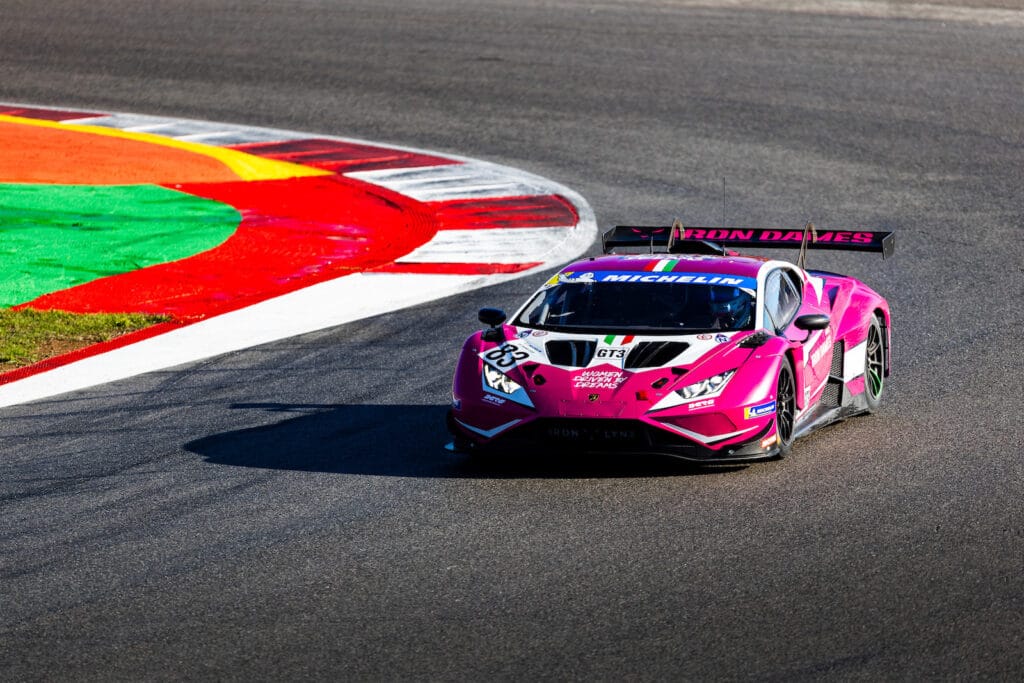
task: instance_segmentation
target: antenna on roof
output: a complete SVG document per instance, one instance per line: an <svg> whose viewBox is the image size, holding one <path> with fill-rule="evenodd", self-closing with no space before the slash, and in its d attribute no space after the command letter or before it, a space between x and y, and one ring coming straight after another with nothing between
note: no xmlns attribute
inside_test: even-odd
<svg viewBox="0 0 1024 683"><path fill-rule="evenodd" d="M721 178L721 224L725 226L726 206L726 180L724 174Z"/></svg>
<svg viewBox="0 0 1024 683"><path fill-rule="evenodd" d="M817 242L818 236L815 228L809 220L804 228L797 265L800 269L805 269L808 240L810 236L810 242L813 243Z"/></svg>
<svg viewBox="0 0 1024 683"><path fill-rule="evenodd" d="M685 233L685 229L680 219L676 217L671 227L669 228L669 232L667 248L668 253L673 253L673 246L675 242L683 240Z"/></svg>

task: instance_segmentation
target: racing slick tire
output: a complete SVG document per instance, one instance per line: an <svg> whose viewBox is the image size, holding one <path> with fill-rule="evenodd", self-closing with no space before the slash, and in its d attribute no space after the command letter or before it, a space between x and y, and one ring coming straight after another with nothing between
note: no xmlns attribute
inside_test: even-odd
<svg viewBox="0 0 1024 683"><path fill-rule="evenodd" d="M884 388L885 366L885 354L883 330L879 317L874 315L869 325L866 343L864 398L866 402L866 412L870 414L876 412L880 405Z"/></svg>
<svg viewBox="0 0 1024 683"><path fill-rule="evenodd" d="M793 443L796 412L796 406L795 399L796 395L794 375L790 361L786 359L780 368L777 383L775 424L778 441L778 449L776 457L783 458L788 454Z"/></svg>

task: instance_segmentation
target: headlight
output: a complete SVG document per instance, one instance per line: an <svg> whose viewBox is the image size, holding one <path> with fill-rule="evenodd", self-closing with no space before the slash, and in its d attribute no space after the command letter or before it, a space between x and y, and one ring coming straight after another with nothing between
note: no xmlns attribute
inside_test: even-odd
<svg viewBox="0 0 1024 683"><path fill-rule="evenodd" d="M721 392L731 377L735 375L736 370L733 369L689 385L676 391L683 398L687 400L703 397L715 396Z"/></svg>
<svg viewBox="0 0 1024 683"><path fill-rule="evenodd" d="M499 370L495 369L484 363L483 370L483 377L485 385L497 391L510 396L523 389L521 386Z"/></svg>

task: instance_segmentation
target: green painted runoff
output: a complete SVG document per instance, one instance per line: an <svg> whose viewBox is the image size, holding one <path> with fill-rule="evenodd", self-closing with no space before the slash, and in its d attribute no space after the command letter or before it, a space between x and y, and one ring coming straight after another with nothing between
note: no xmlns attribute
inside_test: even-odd
<svg viewBox="0 0 1024 683"><path fill-rule="evenodd" d="M37 184L0 184L0 308L30 301L41 295L82 284L100 278L184 258L218 246L234 232L242 218L237 210L225 204L154 185L99 186Z"/></svg>

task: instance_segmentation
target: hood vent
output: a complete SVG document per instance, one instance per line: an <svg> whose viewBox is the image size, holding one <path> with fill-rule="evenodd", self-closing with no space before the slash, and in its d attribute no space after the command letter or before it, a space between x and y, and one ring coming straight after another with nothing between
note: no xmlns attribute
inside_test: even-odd
<svg viewBox="0 0 1024 683"><path fill-rule="evenodd" d="M626 359L624 367L630 369L665 366L689 347L689 343L674 341L662 341L660 342L640 342L631 350Z"/></svg>
<svg viewBox="0 0 1024 683"><path fill-rule="evenodd" d="M583 340L572 339L568 340L555 340L545 343L545 349L549 360L553 365L573 367L584 367L588 365L593 357L597 346L596 340Z"/></svg>

